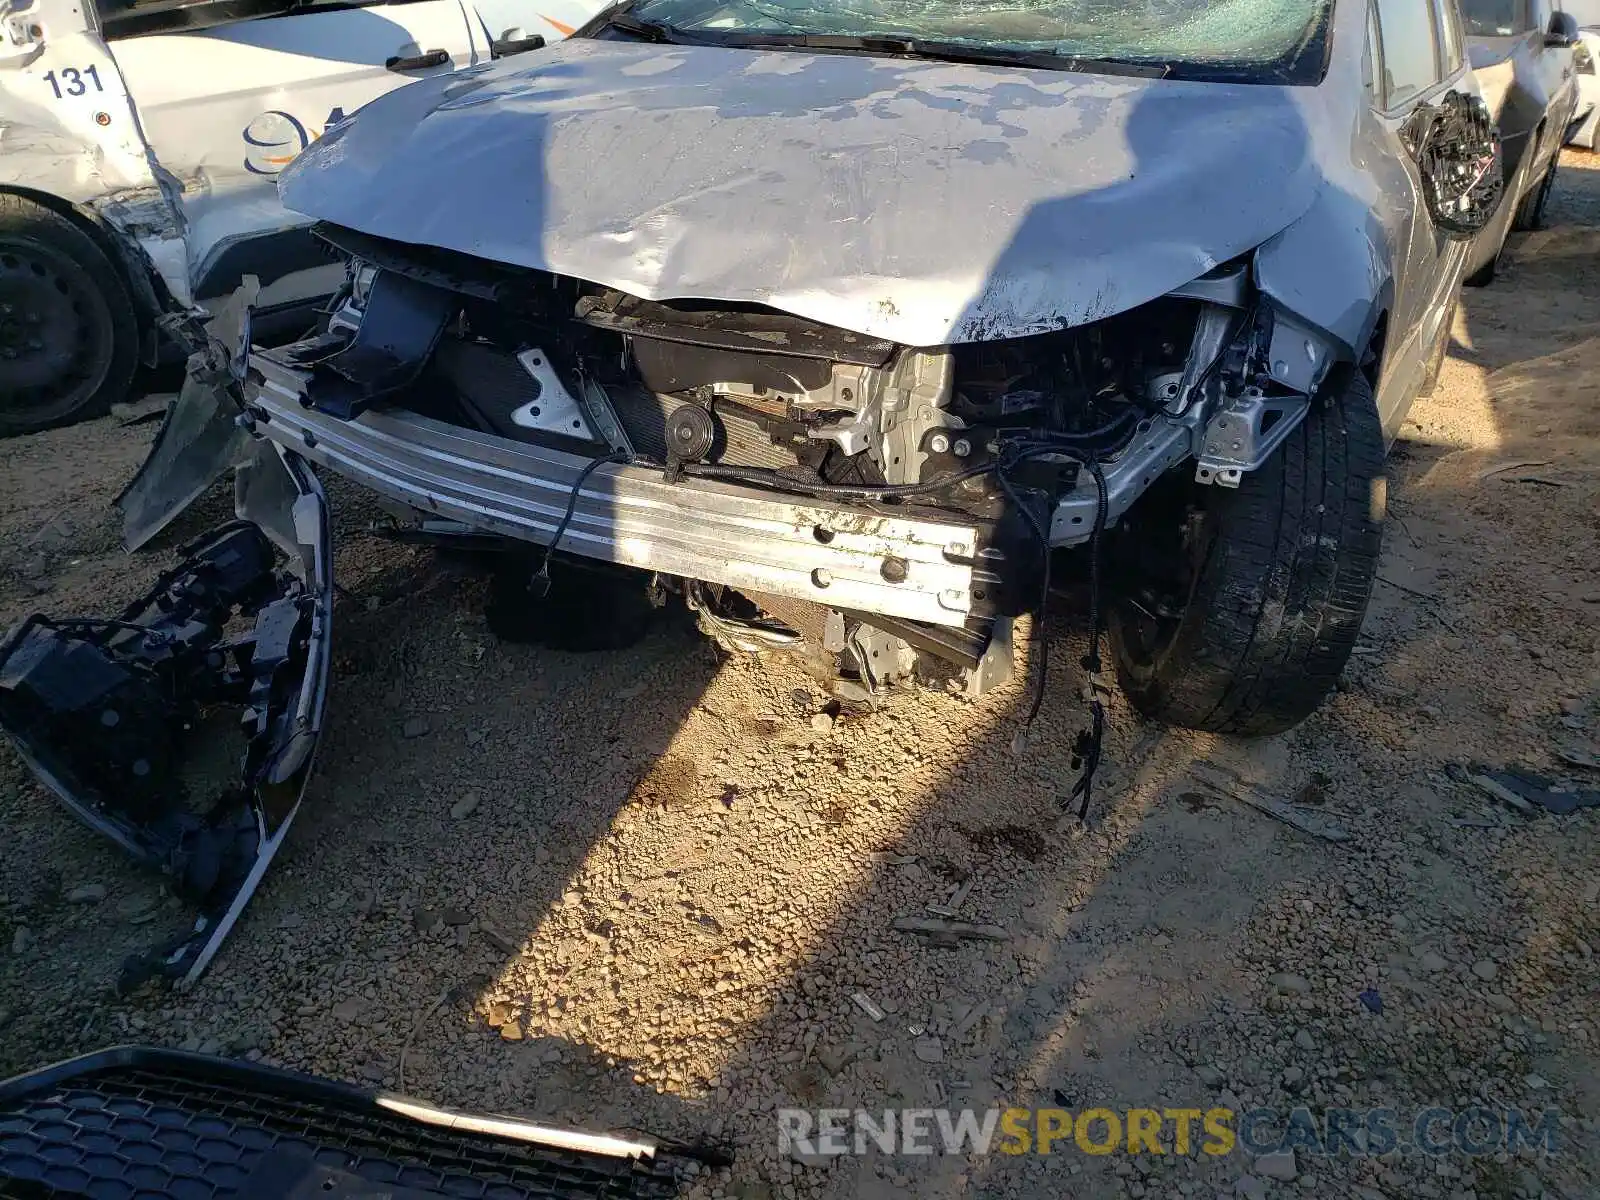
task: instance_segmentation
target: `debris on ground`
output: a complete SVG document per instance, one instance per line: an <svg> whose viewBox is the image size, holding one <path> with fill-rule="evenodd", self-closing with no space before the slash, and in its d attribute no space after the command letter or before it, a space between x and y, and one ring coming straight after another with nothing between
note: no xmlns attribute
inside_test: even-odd
<svg viewBox="0 0 1600 1200"><path fill-rule="evenodd" d="M140 425L158 420L164 417L172 401L177 397L173 394L156 394L144 396L140 399L112 404L109 409L110 416L124 427Z"/></svg>
<svg viewBox="0 0 1600 1200"><path fill-rule="evenodd" d="M1516 768L1493 770L1474 768L1465 772L1465 779L1484 793L1525 815L1541 809L1553 815L1568 815L1580 809L1600 806L1600 789L1579 788L1552 781L1535 773Z"/></svg>
<svg viewBox="0 0 1600 1200"><path fill-rule="evenodd" d="M1329 842L1340 843L1349 841L1351 836L1342 826L1318 813L1307 811L1268 794L1234 773L1209 762L1201 761L1190 765L1190 775L1203 786L1224 797L1234 799L1304 832Z"/></svg>
<svg viewBox="0 0 1600 1200"><path fill-rule="evenodd" d="M944 903L932 903L927 906L927 911L936 915L948 918L956 917L974 886L975 880L969 876L951 895Z"/></svg>
<svg viewBox="0 0 1600 1200"><path fill-rule="evenodd" d="M964 940L979 940L1001 942L1009 940L1012 935L1004 928L996 925L973 923L937 918L908 917L896 917L891 924L894 929L935 939Z"/></svg>
<svg viewBox="0 0 1600 1200"><path fill-rule="evenodd" d="M1477 477L1481 481L1512 471L1544 467L1552 465L1550 460L1517 460L1500 463L1487 468L1479 472Z"/></svg>
<svg viewBox="0 0 1600 1200"><path fill-rule="evenodd" d="M864 992L858 991L852 994L851 999L873 1022L882 1022L888 1014L877 1004Z"/></svg>
<svg viewBox="0 0 1600 1200"><path fill-rule="evenodd" d="M0 725L67 810L146 868L165 872L175 892L199 910L187 932L125 960L117 985L126 992L153 978L191 983L205 970L266 872L296 814L321 730L332 595L327 525L320 490L307 472L268 450L240 469L239 516L191 541L145 593L110 616L27 616L0 643ZM104 901L108 889L97 883L75 887L66 899L81 904ZM276 535L300 553L299 561L283 566ZM205 767L236 755L236 764L207 774Z"/></svg>
<svg viewBox="0 0 1600 1200"><path fill-rule="evenodd" d="M1567 765L1590 769L1600 770L1600 753L1583 747L1569 745L1558 748L1555 752L1557 759Z"/></svg>

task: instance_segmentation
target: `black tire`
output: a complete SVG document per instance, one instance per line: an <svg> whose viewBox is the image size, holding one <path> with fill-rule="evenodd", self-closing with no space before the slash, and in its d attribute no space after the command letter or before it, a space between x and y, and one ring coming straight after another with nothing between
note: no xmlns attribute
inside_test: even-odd
<svg viewBox="0 0 1600 1200"><path fill-rule="evenodd" d="M1476 271L1464 277L1462 282L1464 287L1479 288L1487 286L1493 282L1497 275L1499 265L1504 249L1504 237L1501 244L1491 259Z"/></svg>
<svg viewBox="0 0 1600 1200"><path fill-rule="evenodd" d="M552 561L546 589L529 586L544 559L544 550L520 549L498 556L491 578L485 614L488 627L497 639L514 644L530 644L578 654L624 649L642 640L661 622L663 610L652 604L648 592L649 577L644 572L595 566L563 556Z"/></svg>
<svg viewBox="0 0 1600 1200"><path fill-rule="evenodd" d="M1516 231L1534 231L1543 227L1549 198L1557 175L1559 155L1552 159L1548 169L1536 187L1520 202L1512 222L1512 229Z"/></svg>
<svg viewBox="0 0 1600 1200"><path fill-rule="evenodd" d="M1144 714L1167 723L1212 732L1258 735L1287 731L1310 714L1334 686L1356 642L1374 583L1381 545L1384 441L1370 383L1356 371L1343 386L1317 404L1270 460L1233 490L1182 483L1180 503L1157 502L1131 533L1147 565L1152 551L1183 565L1152 592L1148 565L1135 574L1148 585L1121 588L1107 615L1119 680L1131 703Z"/></svg>
<svg viewBox="0 0 1600 1200"><path fill-rule="evenodd" d="M1431 396L1436 390L1442 370L1453 336L1453 330L1456 312L1460 302L1458 296L1450 305L1448 313L1444 319L1442 332L1428 362L1423 382L1418 393L1420 397Z"/></svg>
<svg viewBox="0 0 1600 1200"><path fill-rule="evenodd" d="M125 395L138 361L139 331L130 295L118 271L92 238L63 216L38 203L13 194L0 194L0 436L31 432L96 415Z"/></svg>

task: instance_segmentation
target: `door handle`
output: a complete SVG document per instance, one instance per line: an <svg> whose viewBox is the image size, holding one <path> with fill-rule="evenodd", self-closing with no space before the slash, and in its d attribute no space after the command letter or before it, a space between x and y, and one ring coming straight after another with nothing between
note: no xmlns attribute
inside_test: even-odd
<svg viewBox="0 0 1600 1200"><path fill-rule="evenodd" d="M528 37L503 39L491 42L491 58L496 59L528 51L542 49L546 45L545 38L541 35L533 35Z"/></svg>
<svg viewBox="0 0 1600 1200"><path fill-rule="evenodd" d="M444 65L450 62L450 54L444 49L434 49L418 55L409 57L390 57L385 62L385 69L394 72L405 72L426 69Z"/></svg>

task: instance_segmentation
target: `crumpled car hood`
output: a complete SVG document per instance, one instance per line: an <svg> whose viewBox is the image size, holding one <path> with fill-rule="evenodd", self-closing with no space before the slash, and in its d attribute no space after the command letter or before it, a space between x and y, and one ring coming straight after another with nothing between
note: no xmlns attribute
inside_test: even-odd
<svg viewBox="0 0 1600 1200"><path fill-rule="evenodd" d="M416 83L376 100L312 145L280 178L281 199L293 210L370 234L581 278L653 300L694 298L761 303L842 328L920 346L1010 337L1089 322L1141 304L1256 246L1307 211L1321 183L1306 115L1319 102L1316 90L1159 80L868 57L576 39L542 52Z"/></svg>

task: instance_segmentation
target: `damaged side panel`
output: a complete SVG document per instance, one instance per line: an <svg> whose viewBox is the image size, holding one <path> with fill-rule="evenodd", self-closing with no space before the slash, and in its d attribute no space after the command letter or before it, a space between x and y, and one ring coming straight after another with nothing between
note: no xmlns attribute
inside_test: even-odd
<svg viewBox="0 0 1600 1200"><path fill-rule="evenodd" d="M0 643L0 725L34 772L77 816L146 866L165 873L174 892L198 909L190 930L124 965L124 988L157 976L188 984L204 971L258 885L298 810L323 722L328 675L332 577L326 504L314 475L294 454L259 443L237 471L235 519L185 547L183 561L160 576L151 591L113 618L29 616Z"/></svg>
<svg viewBox="0 0 1600 1200"><path fill-rule="evenodd" d="M0 156L6 161L5 183L67 202L92 215L113 236L136 289L150 266L181 305L190 303L183 222L175 183L153 162L120 70L101 38L87 27L85 6L69 0L0 0ZM137 298L147 306L152 298L143 294Z"/></svg>

